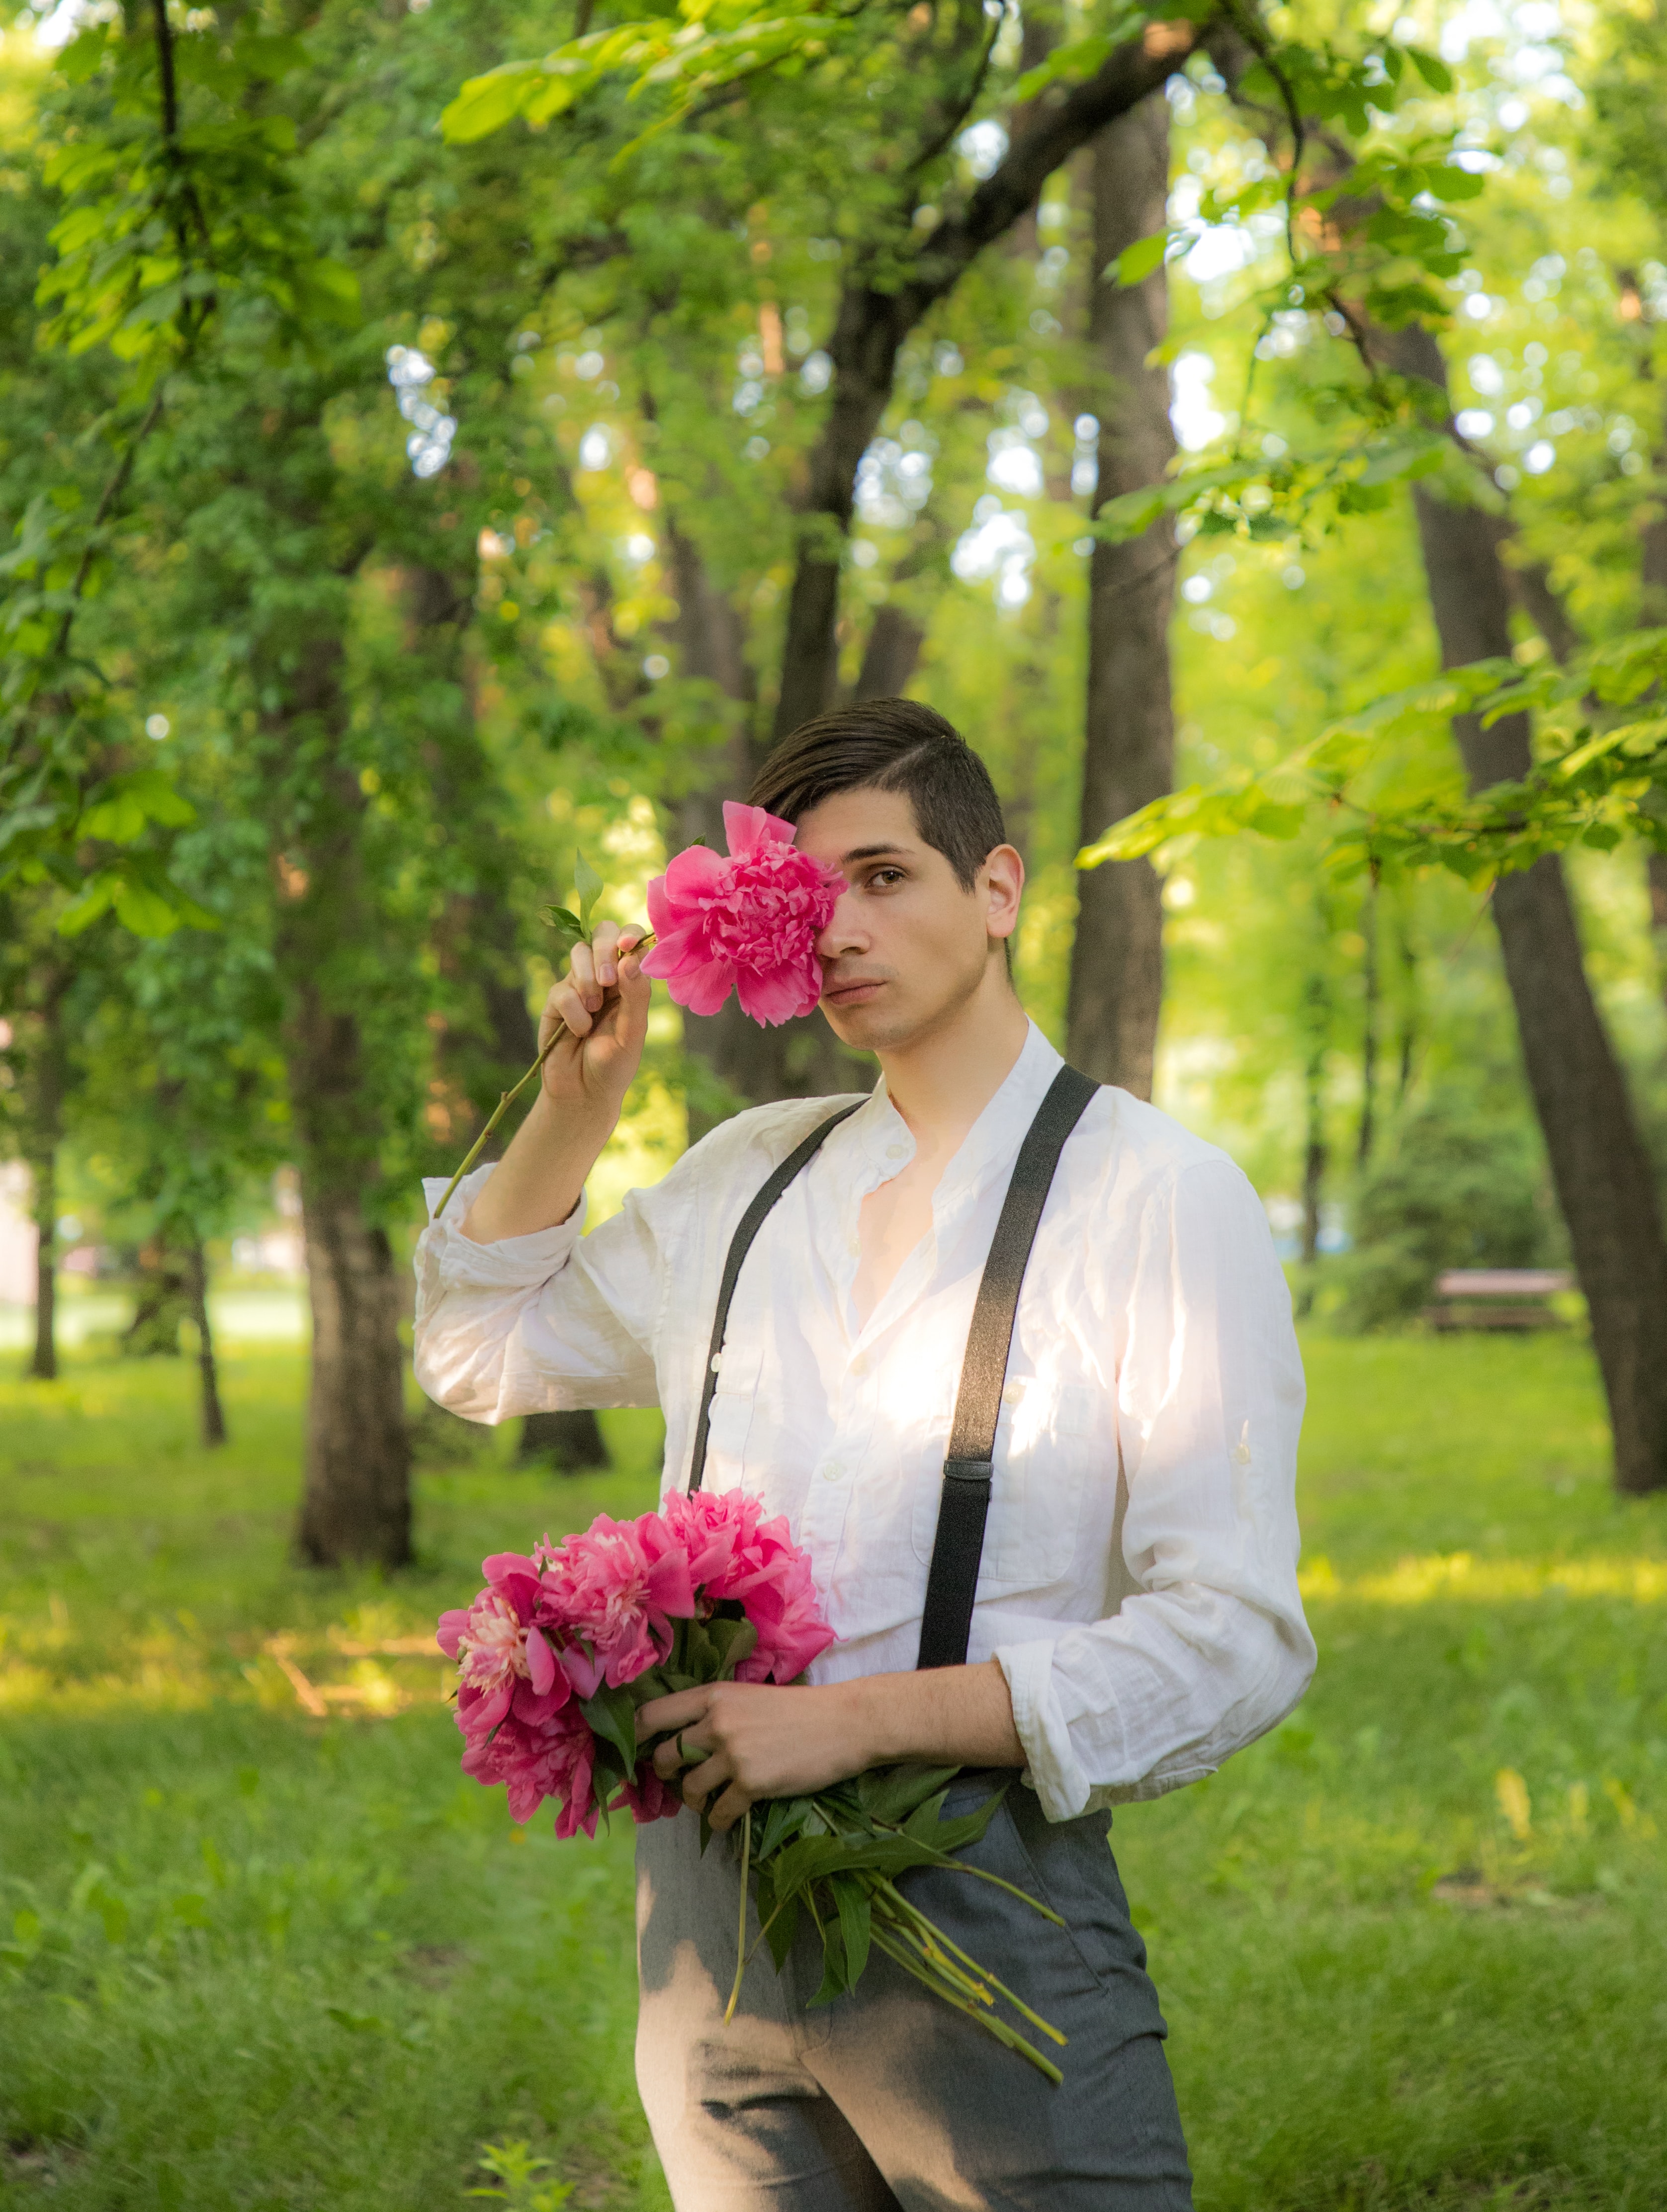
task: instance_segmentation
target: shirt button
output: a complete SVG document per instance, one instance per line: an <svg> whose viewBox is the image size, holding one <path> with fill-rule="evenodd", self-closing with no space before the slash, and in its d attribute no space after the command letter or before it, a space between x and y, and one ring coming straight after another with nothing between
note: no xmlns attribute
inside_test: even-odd
<svg viewBox="0 0 1667 2212"><path fill-rule="evenodd" d="M903 1159L906 1155L906 1146L893 1143L885 1148L885 1156L888 1159L897 1160Z"/></svg>
<svg viewBox="0 0 1667 2212"><path fill-rule="evenodd" d="M832 1462L824 1466L821 1471L822 1477L825 1481L837 1482L842 1478L844 1471L843 1464L837 1462Z"/></svg>

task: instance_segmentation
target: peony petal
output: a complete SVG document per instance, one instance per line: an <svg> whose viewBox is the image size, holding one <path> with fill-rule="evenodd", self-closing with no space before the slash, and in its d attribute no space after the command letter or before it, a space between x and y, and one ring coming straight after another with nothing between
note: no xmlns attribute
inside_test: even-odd
<svg viewBox="0 0 1667 2212"><path fill-rule="evenodd" d="M658 939L673 925L678 917L675 909L666 896L664 876L649 878L646 892L647 908L650 927Z"/></svg>
<svg viewBox="0 0 1667 2212"><path fill-rule="evenodd" d="M673 907L691 905L710 899L720 892L728 864L725 858L705 846L692 846L672 858L662 879L666 900Z"/></svg>
<svg viewBox="0 0 1667 2212"><path fill-rule="evenodd" d="M477 1738L489 1732L502 1721L509 1710L513 1694L513 1684L506 1683L493 1691L480 1693L478 1703L465 1704L465 1693L460 1692L458 1706L459 1724L466 1728L467 1735Z"/></svg>
<svg viewBox="0 0 1667 2212"><path fill-rule="evenodd" d="M700 969L668 982L668 992L674 1000L697 1016L711 1016L720 1012L737 982L736 971L729 963L715 958Z"/></svg>
<svg viewBox="0 0 1667 2212"><path fill-rule="evenodd" d="M482 1563L482 1572L489 1583L496 1584L513 1576L526 1576L537 1582L538 1571L532 1560L526 1556L509 1553L490 1555Z"/></svg>
<svg viewBox="0 0 1667 2212"><path fill-rule="evenodd" d="M531 1687L541 1698L550 1688L556 1677L557 1670L554 1656L545 1638L536 1626L528 1630L526 1640L526 1650Z"/></svg>
<svg viewBox="0 0 1667 2212"><path fill-rule="evenodd" d="M558 1656L558 1662L579 1697L585 1699L593 1695L603 1674L602 1663L581 1644L575 1642L563 1647Z"/></svg>
<svg viewBox="0 0 1667 2212"><path fill-rule="evenodd" d="M784 967L761 975L739 975L735 987L743 1012L760 1024L777 1025L812 1011L819 1000L819 989L809 991L803 972Z"/></svg>
<svg viewBox="0 0 1667 2212"><path fill-rule="evenodd" d="M469 1608L447 1610L440 1617L435 1637L436 1644L447 1657L454 1661L458 1658L459 1642L469 1621Z"/></svg>
<svg viewBox="0 0 1667 2212"><path fill-rule="evenodd" d="M655 945L643 959L643 972L666 981L678 976L686 969L704 964L709 958L710 928L704 913L691 920L671 921L658 936Z"/></svg>
<svg viewBox="0 0 1667 2212"><path fill-rule="evenodd" d="M762 844L778 842L792 844L796 835L794 824L771 815L764 808L727 800L723 806L724 827L730 855L733 858Z"/></svg>

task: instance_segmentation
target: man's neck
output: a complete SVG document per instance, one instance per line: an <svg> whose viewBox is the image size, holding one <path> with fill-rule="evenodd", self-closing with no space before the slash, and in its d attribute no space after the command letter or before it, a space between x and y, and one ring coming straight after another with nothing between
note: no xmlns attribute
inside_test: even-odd
<svg viewBox="0 0 1667 2212"><path fill-rule="evenodd" d="M1003 964L992 961L976 991L945 1022L900 1048L878 1053L890 1102L904 1120L922 1153L946 1154L955 1151L1014 1066L1028 1036L1028 1018L1011 988Z"/></svg>

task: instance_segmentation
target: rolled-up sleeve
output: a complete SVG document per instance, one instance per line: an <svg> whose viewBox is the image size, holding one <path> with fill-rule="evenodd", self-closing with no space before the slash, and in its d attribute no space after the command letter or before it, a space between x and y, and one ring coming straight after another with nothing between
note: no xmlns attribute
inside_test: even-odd
<svg viewBox="0 0 1667 2212"><path fill-rule="evenodd" d="M464 1179L441 1218L431 1218L417 1244L414 1365L417 1382L428 1395L466 1419L490 1424L529 1413L658 1402L653 1336L664 1286L649 1194L631 1193L622 1212L584 1237L584 1204L565 1222L539 1233L484 1243L465 1236L459 1225L493 1170L489 1164ZM435 1178L423 1185L431 1214L447 1184Z"/></svg>
<svg viewBox="0 0 1667 2212"><path fill-rule="evenodd" d="M1305 1393L1287 1291L1259 1200L1238 1169L1223 1157L1187 1164L1153 1188L1139 1216L1137 1260L1118 1328L1116 1478L1127 1488L1121 1530L1122 1601L1110 1617L998 1649L1031 1781L1050 1819L1069 1819L1096 1804L1156 1796L1204 1774L1277 1723L1303 1695L1317 1657L1299 1598L1295 1463Z"/></svg>

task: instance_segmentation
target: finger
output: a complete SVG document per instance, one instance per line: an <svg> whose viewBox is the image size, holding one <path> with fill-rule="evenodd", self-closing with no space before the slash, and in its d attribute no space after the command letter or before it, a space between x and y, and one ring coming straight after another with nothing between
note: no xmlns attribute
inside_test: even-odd
<svg viewBox="0 0 1667 2212"><path fill-rule="evenodd" d="M708 1819L715 1832L727 1832L740 1823L754 1801L743 1791L739 1784L731 1784L709 1809Z"/></svg>
<svg viewBox="0 0 1667 2212"><path fill-rule="evenodd" d="M587 1008L594 1012L601 1006L603 997L603 986L598 976L595 951L591 945L581 942L574 945L570 956L570 975L573 984L579 990Z"/></svg>
<svg viewBox="0 0 1667 2212"><path fill-rule="evenodd" d="M618 926L612 921L604 921L597 925L593 932L591 948L597 981L603 986L611 988L618 982L618 951L620 933Z"/></svg>
<svg viewBox="0 0 1667 2212"><path fill-rule="evenodd" d="M733 1766L727 1753L718 1753L699 1765L684 1771L682 1780L684 1802L698 1813L712 1796L734 1779Z"/></svg>
<svg viewBox="0 0 1667 2212"><path fill-rule="evenodd" d="M689 1729L705 1717L711 1702L710 1688L697 1688L646 1701L637 1711L636 1722L637 1741L642 1742L653 1736Z"/></svg>
<svg viewBox="0 0 1667 2212"><path fill-rule="evenodd" d="M566 987L564 981L552 986L549 992L540 1017L538 1039L540 1051L547 1044L557 1028L566 1018L563 1002Z"/></svg>
<svg viewBox="0 0 1667 2212"><path fill-rule="evenodd" d="M710 1747L697 1741L691 1729L681 1729L655 1747L653 1758L655 1771L662 1779L667 1780L703 1763L712 1755Z"/></svg>
<svg viewBox="0 0 1667 2212"><path fill-rule="evenodd" d="M587 1036L593 1025L592 1015L581 992L570 979L565 979L552 989L546 1011L547 1018L560 1018L576 1038Z"/></svg>

